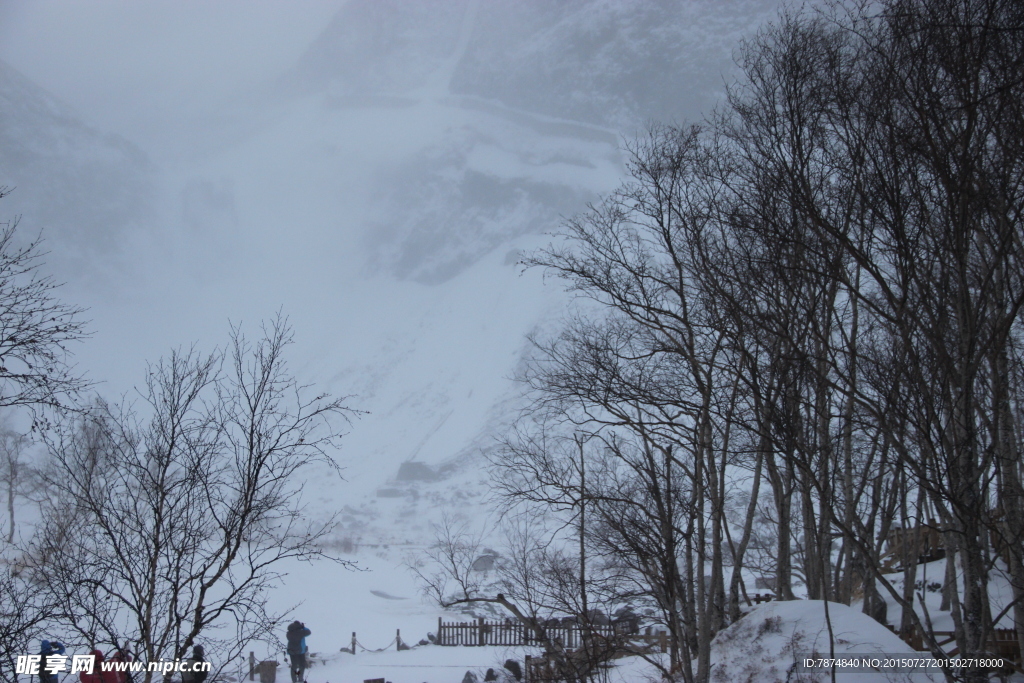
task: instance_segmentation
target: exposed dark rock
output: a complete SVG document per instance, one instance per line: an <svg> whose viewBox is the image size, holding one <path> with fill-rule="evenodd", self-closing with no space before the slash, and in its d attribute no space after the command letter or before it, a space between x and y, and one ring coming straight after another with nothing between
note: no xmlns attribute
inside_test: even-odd
<svg viewBox="0 0 1024 683"><path fill-rule="evenodd" d="M522 680L522 669L518 661L512 659L508 659L504 662L503 667L512 674L516 681Z"/></svg>
<svg viewBox="0 0 1024 683"><path fill-rule="evenodd" d="M427 463L412 461L408 461L401 463L396 479L399 481L424 481L428 482L437 480L437 474Z"/></svg>

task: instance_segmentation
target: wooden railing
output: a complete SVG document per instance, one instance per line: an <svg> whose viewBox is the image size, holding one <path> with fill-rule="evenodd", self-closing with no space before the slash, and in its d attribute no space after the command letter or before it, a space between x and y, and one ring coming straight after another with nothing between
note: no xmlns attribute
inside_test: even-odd
<svg viewBox="0 0 1024 683"><path fill-rule="evenodd" d="M534 629L527 627L520 622L511 620L499 621L488 621L482 618L469 622L445 622L439 617L437 637L439 645L450 646L485 646L489 645L508 646L537 645L541 644ZM581 646L584 631L578 624L541 624L545 635L549 640L557 640L566 648L576 648ZM588 632L608 638L628 631L624 625L611 625L590 626Z"/></svg>
<svg viewBox="0 0 1024 683"><path fill-rule="evenodd" d="M490 621L481 618L466 622L446 622L438 618L437 642L441 646L484 646L488 645L509 646L535 645L540 644L535 630L526 626L518 620ZM541 625L547 639L560 641L564 648L577 648L581 646L584 632L607 638L638 632L636 618L617 621L607 625L591 625L585 628L576 623L551 620ZM758 593L748 596L748 604L756 605L774 600L775 595Z"/></svg>

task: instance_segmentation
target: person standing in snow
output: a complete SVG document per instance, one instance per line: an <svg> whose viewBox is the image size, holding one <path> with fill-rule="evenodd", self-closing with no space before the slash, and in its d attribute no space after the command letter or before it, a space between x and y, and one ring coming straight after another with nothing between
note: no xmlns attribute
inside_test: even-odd
<svg viewBox="0 0 1024 683"><path fill-rule="evenodd" d="M290 658L291 683L305 683L304 674L307 664L306 656L308 651L305 637L311 635L311 631L302 623L296 620L287 628L287 653Z"/></svg>
<svg viewBox="0 0 1024 683"><path fill-rule="evenodd" d="M182 683L204 683L208 675L208 671L202 670L202 665L205 661L205 651L202 645L197 645L193 647L192 656L186 660L182 669Z"/></svg>
<svg viewBox="0 0 1024 683"><path fill-rule="evenodd" d="M92 674L84 671L79 672L79 677L80 683L106 683L109 679L109 672L104 672L102 668L104 661L104 656L102 651L98 649L93 649L90 653L93 658Z"/></svg>
<svg viewBox="0 0 1024 683"><path fill-rule="evenodd" d="M64 645L58 641L42 640L40 654L41 658L39 666L39 677L40 683L57 683L59 679L56 673L50 673L46 671L48 664L48 658L55 655L60 656L65 655L66 650Z"/></svg>
<svg viewBox="0 0 1024 683"><path fill-rule="evenodd" d="M126 642L123 648L115 642L115 646L114 650L109 656L108 661L114 663L115 667L118 663L130 663L132 659L129 649L129 644ZM112 668L109 672L110 676L104 678L103 683L134 683L134 678L131 671L127 670L121 670L117 671Z"/></svg>

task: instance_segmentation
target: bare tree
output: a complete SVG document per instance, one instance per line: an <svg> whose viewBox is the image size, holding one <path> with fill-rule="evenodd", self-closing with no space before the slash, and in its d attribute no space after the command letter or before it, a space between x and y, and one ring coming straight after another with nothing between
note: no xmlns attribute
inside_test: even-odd
<svg viewBox="0 0 1024 683"><path fill-rule="evenodd" d="M70 365L70 346L87 336L81 308L62 303L56 296L59 284L41 271L44 254L40 237L27 241L19 240L16 218L0 224L0 408L69 408L76 395L89 385ZM52 605L20 569L21 562L16 549L11 544L15 537L15 499L26 482L27 467L22 457L27 438L4 429L0 457L0 479L5 485L8 523L0 558L0 679L11 682L17 679L14 664L16 655L24 652L25 643L52 614ZM46 420L46 413L34 412L33 430ZM0 200L10 193L9 188L0 185Z"/></svg>
<svg viewBox="0 0 1024 683"><path fill-rule="evenodd" d="M611 606L600 600L588 601L580 572L580 557L562 549L565 538L527 514L507 519L501 528L506 542L495 564L492 576L485 580L473 566L482 551L480 537L472 532L467 524L446 516L435 529L435 541L427 551L425 560L412 567L426 595L443 607L497 607L520 623L527 640L543 648L561 680L576 682L602 680L606 672L605 663L618 653L630 650L625 632L621 637L594 629L593 619L599 611L596 606Z"/></svg>
<svg viewBox="0 0 1024 683"><path fill-rule="evenodd" d="M69 365L70 345L86 336L85 324L82 319L83 309L62 303L55 295L60 285L51 277L41 273L42 246L40 237L22 244L17 238L17 219L0 224L0 406L38 406L61 407L89 384ZM0 200L10 192L8 188L0 186Z"/></svg>
<svg viewBox="0 0 1024 683"><path fill-rule="evenodd" d="M29 478L29 467L24 457L25 451L30 443L27 435L18 432L8 427L0 427L0 482L5 486L8 520L6 539L8 544L13 544L15 537L16 523L15 519L16 505L16 498L22 495L28 484Z"/></svg>
<svg viewBox="0 0 1024 683"><path fill-rule="evenodd" d="M38 586L29 580L28 573L20 571L17 565L0 558L0 594L3 598L0 602L0 681L7 683L17 683L19 677L16 671L16 656L24 654L27 642L42 634L49 620L55 613L54 605L41 594Z"/></svg>
<svg viewBox="0 0 1024 683"><path fill-rule="evenodd" d="M53 501L45 508L44 523L31 549L35 578L61 607L61 618L91 644L137 642L140 659L181 658L199 638L215 647L223 664L238 655L250 640L268 636L278 617L266 610L267 590L278 582L280 561L290 558L311 559L325 556L318 543L333 526L333 519L308 520L302 500L302 471L316 462L337 470L338 419L347 420L356 413L343 402L298 384L286 365L285 350L293 341L287 321L279 317L263 328L263 337L253 344L234 326L229 349L202 356L194 349L177 352L149 367L140 404L100 404L50 438L51 465L45 470Z"/></svg>
<svg viewBox="0 0 1024 683"><path fill-rule="evenodd" d="M558 335L533 341L537 352L521 376L533 400L519 431L497 458L499 487L510 498L541 506L567 524L586 515L587 543L581 543L580 566L598 557L622 569L662 610L673 639L672 671L688 681L708 680L710 639L731 618L738 618L744 560L758 522L774 547L767 560L779 598L792 599L801 578L809 598L848 602L863 596L864 611L888 623L882 591L901 607L900 629L919 632L937 656L942 656L915 591L919 563L944 551L948 566L943 608L951 611L960 652L984 652L996 620L988 594L989 573L1006 572L1015 593L1001 608L1024 630L1022 416L1024 266L1024 6L1004 0L889 0L826 4L824 9L787 11L740 50L741 77L724 106L701 127L655 127L629 148L629 179L619 190L566 224L561 242L526 259L558 276L584 300ZM741 525L726 514L739 487L750 487ZM581 433L604 446L570 456L569 436ZM538 414L559 427L561 434L530 426ZM726 606L724 559L734 564ZM980 682L986 673L974 668L965 677ZM943 548L922 545L941 534ZM904 586L890 579L898 568Z"/></svg>
<svg viewBox="0 0 1024 683"><path fill-rule="evenodd" d="M983 652L997 615L991 614L987 582L1002 557L1016 594L1005 610L1024 615L1021 569L1020 369L1024 270L1024 145L1024 8L1004 0L891 0L879 3L834 3L821 10L787 12L740 51L743 74L724 107L701 128L657 128L630 148L630 181L598 205L567 223L563 242L527 260L562 277L587 303L556 338L539 341L537 357L524 376L538 402L573 428L600 435L632 473L616 484L636 500L645 478L642 454L665 454L660 481L675 481L681 519L660 521L679 526L681 628L701 634L688 653L697 660L693 680L707 679L707 638L724 624L722 561L726 545L739 567L759 502L749 499L739 544L734 544L725 511L727 484L740 466L765 478L771 490L776 594L793 598L794 577L803 578L809 598L849 601L863 594L865 611L886 621L879 587L902 607L901 629L928 632L913 589L926 528L942 532L948 564L963 567L963 588L950 579L947 590L961 652ZM881 554L891 531L899 539L903 590L886 578ZM613 550L626 562L651 560L651 549L621 544ZM587 509L600 516L604 499L588 473ZM545 459L532 457L509 465L534 479ZM668 590L667 577L652 577L651 589ZM737 569L729 602L738 603Z"/></svg>
<svg viewBox="0 0 1024 683"><path fill-rule="evenodd" d="M882 2L879 12L843 8L818 16L797 16L766 35L746 65L750 86L731 100L748 162L769 177L782 179L776 201L792 213L785 235L812 248L809 265L834 252L854 264L855 277L814 267L824 292L837 277L850 302L855 300L869 329L856 344L821 346L817 358L835 348L835 359L813 373L814 382L826 379L878 427L909 475L904 490L912 501L923 489L945 535L947 557L957 557L965 575L962 591L953 586L951 606L961 652L982 652L993 624L987 585L991 564L986 537L999 526L994 519L1001 493L991 487L1000 453L1006 462L1020 459L1009 447L1010 414L1003 408L1013 373L1002 370L1024 299L1021 229L1024 113L1021 106L1022 14L1019 5L996 0L911 2ZM838 529L870 559L869 539L831 506L835 490L810 458L796 460ZM892 594L921 629L908 596ZM919 503L903 516L920 529ZM827 340L820 327L810 329L812 339ZM865 382L854 381L853 368L863 369ZM971 670L967 677L980 681L985 673ZM808 445L829 447L823 438Z"/></svg>

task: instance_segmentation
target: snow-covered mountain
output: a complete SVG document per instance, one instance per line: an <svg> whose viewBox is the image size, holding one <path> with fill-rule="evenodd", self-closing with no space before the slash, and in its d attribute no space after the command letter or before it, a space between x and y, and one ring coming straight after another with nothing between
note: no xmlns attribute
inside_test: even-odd
<svg viewBox="0 0 1024 683"><path fill-rule="evenodd" d="M81 123L72 111L6 66L0 67L0 183L19 188L0 205L0 217L21 214L25 231L44 229L69 300L89 306L96 334L76 352L81 367L108 383L99 390L117 397L141 379L145 361L193 340L208 348L225 340L228 319L252 324L282 308L296 328L295 366L303 378L337 394L353 394L351 405L371 412L353 426L340 456L348 480L317 482L308 490L319 512L342 512L338 545L423 544L441 509L472 510L488 489L480 452L489 448L514 413L518 389L509 378L521 360L528 332L557 318L566 300L556 284L543 285L540 273L521 274L516 262L522 252L543 244L560 222L617 185L623 173L620 144L648 120L683 120L710 108L722 90L738 40L774 11L774 1L504 0L350 0L299 60L232 105L179 125L158 138L127 141Z"/></svg>
<svg viewBox="0 0 1024 683"><path fill-rule="evenodd" d="M27 79L6 63L0 60L0 186L7 186L11 193L0 205L0 220L5 222L20 214L24 219L24 230L33 236L44 228L49 248L62 269L92 270L88 262L105 261L108 268L130 231L144 230L153 198L153 166L140 149L114 133L99 131L81 122L72 109Z"/></svg>
<svg viewBox="0 0 1024 683"><path fill-rule="evenodd" d="M671 121L697 117L715 105L739 41L774 11L778 3L771 0L728 0L722 3L693 0L576 0L554 3L543 0L427 0L410 4L395 0L352 0L344 8L283 81L296 92L314 92L330 89L341 95L405 95L421 89L429 81L446 85L452 95L482 98L519 110L627 131L650 120Z"/></svg>

